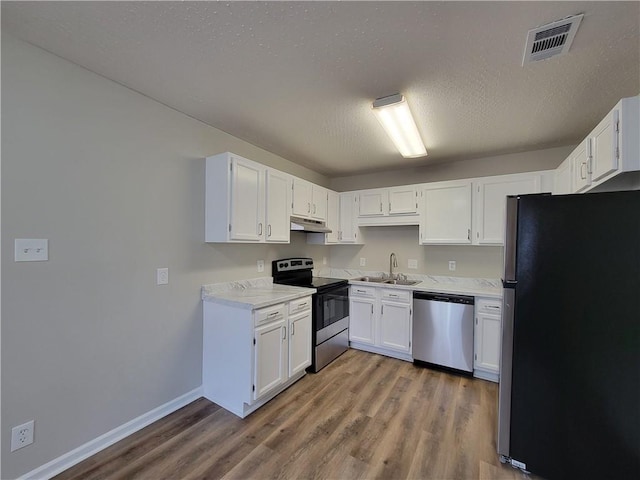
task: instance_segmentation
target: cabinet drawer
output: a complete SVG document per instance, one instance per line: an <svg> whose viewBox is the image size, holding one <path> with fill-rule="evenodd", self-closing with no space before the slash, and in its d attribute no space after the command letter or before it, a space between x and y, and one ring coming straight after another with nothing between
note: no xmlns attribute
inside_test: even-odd
<svg viewBox="0 0 640 480"><path fill-rule="evenodd" d="M357 285L350 286L350 296L367 297L375 297L375 287L369 287Z"/></svg>
<svg viewBox="0 0 640 480"><path fill-rule="evenodd" d="M254 313L254 321L256 326L270 322L282 320L284 318L286 310L285 304L279 304L277 305L257 310Z"/></svg>
<svg viewBox="0 0 640 480"><path fill-rule="evenodd" d="M393 289L381 289L381 299L384 300L394 301L404 303L410 303L412 298L412 292L407 290Z"/></svg>
<svg viewBox="0 0 640 480"><path fill-rule="evenodd" d="M479 299L476 302L476 312L479 313L501 315L501 308L502 306L500 301L497 300Z"/></svg>
<svg viewBox="0 0 640 480"><path fill-rule="evenodd" d="M312 302L310 296L309 296L294 300L289 303L289 311L288 309L290 315L305 311L311 309Z"/></svg>

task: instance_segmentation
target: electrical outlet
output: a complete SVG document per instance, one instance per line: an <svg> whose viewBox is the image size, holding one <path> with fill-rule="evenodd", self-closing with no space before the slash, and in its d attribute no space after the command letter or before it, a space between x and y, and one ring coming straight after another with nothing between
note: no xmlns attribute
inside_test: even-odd
<svg viewBox="0 0 640 480"><path fill-rule="evenodd" d="M449 270L451 271L455 271L456 269L456 261L450 261L448 262L449 266Z"/></svg>
<svg viewBox="0 0 640 480"><path fill-rule="evenodd" d="M323 257L322 264L325 265L327 264L327 258L325 257Z"/></svg>
<svg viewBox="0 0 640 480"><path fill-rule="evenodd" d="M264 268L265 264L264 265L264 260L258 260L257 263L257 271L260 272L264 272Z"/></svg>
<svg viewBox="0 0 640 480"><path fill-rule="evenodd" d="M158 268L156 273L156 279L157 285L165 285L169 283L169 269L165 267L166 268Z"/></svg>
<svg viewBox="0 0 640 480"><path fill-rule="evenodd" d="M417 259L409 259L408 262L408 268L411 269L416 269L418 268Z"/></svg>
<svg viewBox="0 0 640 480"><path fill-rule="evenodd" d="M12 452L31 444L34 442L34 421L32 420L21 425L12 428L11 433L11 452Z"/></svg>
<svg viewBox="0 0 640 480"><path fill-rule="evenodd" d="M48 261L48 239L14 239L14 262L40 261Z"/></svg>
<svg viewBox="0 0 640 480"><path fill-rule="evenodd" d="M366 258L362 257L360 259L360 266L366 266Z"/></svg>

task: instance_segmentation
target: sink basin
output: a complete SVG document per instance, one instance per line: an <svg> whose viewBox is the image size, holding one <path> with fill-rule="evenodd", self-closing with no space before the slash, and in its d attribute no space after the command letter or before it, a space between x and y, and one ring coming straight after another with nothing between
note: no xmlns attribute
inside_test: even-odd
<svg viewBox="0 0 640 480"><path fill-rule="evenodd" d="M415 285L422 282L419 281L411 280L396 279L394 280L388 279L390 280L385 280L384 283L388 284L399 285L410 286Z"/></svg>
<svg viewBox="0 0 640 480"><path fill-rule="evenodd" d="M378 283L382 283L386 281L386 279L382 277L364 276L354 279L354 280L358 281L371 282Z"/></svg>

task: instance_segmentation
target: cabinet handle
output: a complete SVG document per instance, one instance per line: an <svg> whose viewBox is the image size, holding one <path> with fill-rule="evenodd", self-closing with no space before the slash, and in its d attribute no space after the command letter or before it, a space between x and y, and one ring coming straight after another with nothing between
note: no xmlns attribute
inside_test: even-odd
<svg viewBox="0 0 640 480"><path fill-rule="evenodd" d="M290 335L293 336L294 336L295 332L295 323L292 323L290 329Z"/></svg>
<svg viewBox="0 0 640 480"><path fill-rule="evenodd" d="M281 327L283 328L283 338L281 339L285 340L286 338L286 326Z"/></svg>
<svg viewBox="0 0 640 480"><path fill-rule="evenodd" d="M592 158L593 157L589 156L587 162L586 161L587 169L587 174L592 174Z"/></svg>
<svg viewBox="0 0 640 480"><path fill-rule="evenodd" d="M374 312L373 311L373 307L374 309L373 304L371 304L371 314L372 316Z"/></svg>
<svg viewBox="0 0 640 480"><path fill-rule="evenodd" d="M394 294L388 294L389 297L398 297L398 295Z"/></svg>
<svg viewBox="0 0 640 480"><path fill-rule="evenodd" d="M381 305L381 315L383 315L384 309L384 305Z"/></svg>
<svg viewBox="0 0 640 480"><path fill-rule="evenodd" d="M269 224L268 227L267 232L268 230L268 237L271 237L271 224Z"/></svg>
<svg viewBox="0 0 640 480"><path fill-rule="evenodd" d="M585 180L586 178L586 162L582 162L581 165L580 169L580 173L581 179Z"/></svg>
<svg viewBox="0 0 640 480"><path fill-rule="evenodd" d="M305 307L307 304L307 302L303 302L305 303L301 303L298 305L299 309Z"/></svg>
<svg viewBox="0 0 640 480"><path fill-rule="evenodd" d="M356 292L359 293L367 293L366 291L362 290L356 289Z"/></svg>
<svg viewBox="0 0 640 480"><path fill-rule="evenodd" d="M263 226L261 222L258 225L259 228L259 232L258 233L260 237L263 233Z"/></svg>
<svg viewBox="0 0 640 480"><path fill-rule="evenodd" d="M311 211L311 205L309 201L308 203L308 213L312 212Z"/></svg>
<svg viewBox="0 0 640 480"><path fill-rule="evenodd" d="M380 212L384 211L382 209L382 203L380 203Z"/></svg>
<svg viewBox="0 0 640 480"><path fill-rule="evenodd" d="M274 312L269 314L268 313L268 318L270 318L274 317L278 315L278 312Z"/></svg>
<svg viewBox="0 0 640 480"><path fill-rule="evenodd" d="M338 234L338 239L341 240L342 240L342 231L339 231Z"/></svg>
<svg viewBox="0 0 640 480"><path fill-rule="evenodd" d="M468 229L468 241L471 241L471 231L472 230Z"/></svg>
<svg viewBox="0 0 640 480"><path fill-rule="evenodd" d="M389 202L389 212L391 212L392 211L391 206L391 202Z"/></svg>
<svg viewBox="0 0 640 480"><path fill-rule="evenodd" d="M317 208L316 204L314 204L313 207L313 213L316 214Z"/></svg>

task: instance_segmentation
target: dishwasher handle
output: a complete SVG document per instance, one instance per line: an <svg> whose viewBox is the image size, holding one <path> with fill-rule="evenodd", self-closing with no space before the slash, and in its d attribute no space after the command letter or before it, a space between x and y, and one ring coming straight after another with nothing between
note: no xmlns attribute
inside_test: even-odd
<svg viewBox="0 0 640 480"><path fill-rule="evenodd" d="M424 300L453 303L470 305L474 305L474 297L470 296L456 295L446 294L427 292L421 292L415 291L413 295L414 300Z"/></svg>

